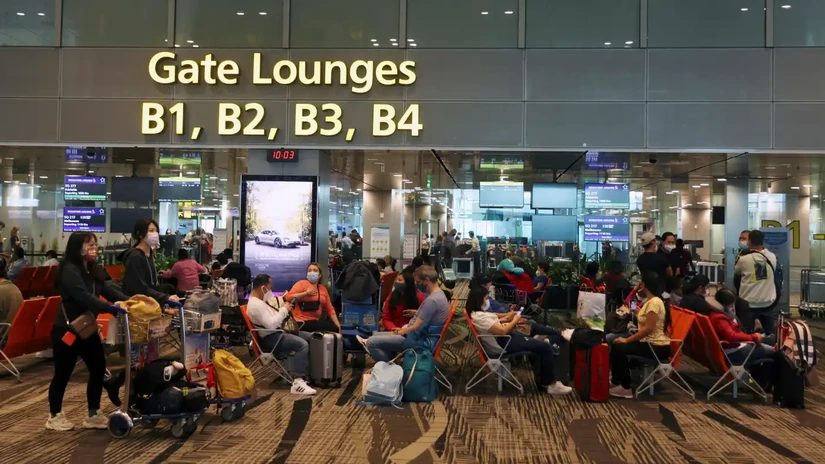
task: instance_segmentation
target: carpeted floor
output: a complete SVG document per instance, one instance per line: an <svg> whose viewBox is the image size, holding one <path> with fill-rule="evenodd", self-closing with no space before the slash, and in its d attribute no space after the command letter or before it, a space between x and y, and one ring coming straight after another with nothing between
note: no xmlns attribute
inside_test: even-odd
<svg viewBox="0 0 825 464"><path fill-rule="evenodd" d="M153 429L138 428L126 439L114 439L105 431L48 432L43 427L48 411L46 394L51 375L51 364L33 359L23 360L23 381L19 383L9 376L0 376L0 463L223 463L336 463L434 462L465 463L743 463L825 462L825 385L807 391L805 410L788 410L766 405L747 393L734 402L728 393L708 404L703 398L713 380L704 369L687 359L680 368L698 394L696 402L668 386L640 400L614 400L600 404L583 403L575 394L561 399L537 392L526 367L515 369L526 389L523 395L508 387L499 395L492 379L465 394L464 384L480 366L473 346L467 343L468 328L462 317L455 317L439 361L455 387L453 395L445 391L433 404L406 404L400 409L356 406L355 392L360 390L361 370L348 368L342 388L324 390L312 399L292 396L283 382L272 383L272 377L258 377L256 396L247 407L246 416L237 422L225 423L212 412L201 418L197 432L184 441L172 438L167 423ZM64 410L79 425L85 413L85 369L79 365L66 396ZM817 337L825 335L825 323L813 321ZM112 354L108 362L118 364L119 357ZM465 296L465 290L458 287L455 296Z"/></svg>

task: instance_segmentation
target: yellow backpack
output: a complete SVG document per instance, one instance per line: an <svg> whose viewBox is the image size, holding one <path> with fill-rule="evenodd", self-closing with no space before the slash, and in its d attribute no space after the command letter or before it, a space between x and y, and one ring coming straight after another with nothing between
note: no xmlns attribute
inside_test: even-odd
<svg viewBox="0 0 825 464"><path fill-rule="evenodd" d="M215 350L213 354L213 360L214 370L217 380L218 391L223 398L232 399L240 398L250 394L254 386L254 379L250 370L234 355L224 350Z"/></svg>

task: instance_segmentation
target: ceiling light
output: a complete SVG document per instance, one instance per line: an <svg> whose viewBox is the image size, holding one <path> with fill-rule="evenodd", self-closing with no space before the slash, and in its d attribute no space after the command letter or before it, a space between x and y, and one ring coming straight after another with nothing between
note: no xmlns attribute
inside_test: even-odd
<svg viewBox="0 0 825 464"><path fill-rule="evenodd" d="M413 47L417 47L417 44L415 43L411 43L410 46Z"/></svg>
<svg viewBox="0 0 825 464"><path fill-rule="evenodd" d="M40 16L45 16L45 13L40 12L42 13L37 13L39 17Z"/></svg>
<svg viewBox="0 0 825 464"><path fill-rule="evenodd" d="M482 11L481 14L483 15L487 15L490 13L487 11Z"/></svg>
<svg viewBox="0 0 825 464"><path fill-rule="evenodd" d="M692 188L696 189L701 188L701 185L692 185Z"/></svg>
<svg viewBox="0 0 825 464"><path fill-rule="evenodd" d="M813 195L813 198L819 198L819 195Z"/></svg>
<svg viewBox="0 0 825 464"><path fill-rule="evenodd" d="M398 46L398 44L399 43L395 42L391 44L394 46Z"/></svg>
<svg viewBox="0 0 825 464"><path fill-rule="evenodd" d="M408 42L414 42L414 39L410 38L411 39L407 39Z"/></svg>
<svg viewBox="0 0 825 464"><path fill-rule="evenodd" d="M132 159L130 158L125 160L128 162L134 162L135 160L136 159Z"/></svg>
<svg viewBox="0 0 825 464"><path fill-rule="evenodd" d="M390 40L391 42L395 42L398 40L394 38L391 38Z"/></svg>
<svg viewBox="0 0 825 464"><path fill-rule="evenodd" d="M266 14L268 13L263 11L258 13L260 14L258 15L264 16L268 15Z"/></svg>
<svg viewBox="0 0 825 464"><path fill-rule="evenodd" d="M750 9L744 7L740 9L742 10L740 11L746 12Z"/></svg>
<svg viewBox="0 0 825 464"><path fill-rule="evenodd" d="M627 45L631 45L635 42L631 41L626 41L625 44Z"/></svg>
<svg viewBox="0 0 825 464"><path fill-rule="evenodd" d="M685 207L685 208L693 205L689 203L682 206Z"/></svg>
<svg viewBox="0 0 825 464"><path fill-rule="evenodd" d="M660 210L658 209L652 209L651 212L657 212Z"/></svg>
<svg viewBox="0 0 825 464"><path fill-rule="evenodd" d="M721 182L725 182L728 180L725 178L718 178L717 181Z"/></svg>
<svg viewBox="0 0 825 464"><path fill-rule="evenodd" d="M507 15L512 15L514 12L512 10L508 10L503 13Z"/></svg>
<svg viewBox="0 0 825 464"><path fill-rule="evenodd" d="M48 179L48 176L39 176L40 179Z"/></svg>
<svg viewBox="0 0 825 464"><path fill-rule="evenodd" d="M178 44L174 44L174 48L175 47L177 48L181 46Z"/></svg>
<svg viewBox="0 0 825 464"><path fill-rule="evenodd" d="M798 190L801 188L797 186L792 186L791 189L794 190Z"/></svg>
<svg viewBox="0 0 825 464"><path fill-rule="evenodd" d="M192 40L187 40L186 42L190 44L192 44L195 42Z"/></svg>
<svg viewBox="0 0 825 464"><path fill-rule="evenodd" d="M377 39L373 39L375 38L369 40L374 43L377 42Z"/></svg>
<svg viewBox="0 0 825 464"><path fill-rule="evenodd" d="M195 44L194 43L193 48L199 48L199 45Z"/></svg>
<svg viewBox="0 0 825 464"><path fill-rule="evenodd" d="M400 174L393 174L394 177L402 177L402 175Z"/></svg>
<svg viewBox="0 0 825 464"><path fill-rule="evenodd" d="M239 194L233 194L234 197L239 197Z"/></svg>
<svg viewBox="0 0 825 464"><path fill-rule="evenodd" d="M810 184L806 184L802 186L806 188L810 188L813 186Z"/></svg>
<svg viewBox="0 0 825 464"><path fill-rule="evenodd" d="M701 183L700 186L705 187L709 186L709 184L707 183Z"/></svg>
<svg viewBox="0 0 825 464"><path fill-rule="evenodd" d="M380 45L377 43L373 43L373 47L374 46L376 47Z"/></svg>
<svg viewBox="0 0 825 464"><path fill-rule="evenodd" d="M790 9L791 7L791 5L782 5L781 8L784 9Z"/></svg>
<svg viewBox="0 0 825 464"><path fill-rule="evenodd" d="M188 175L195 175L196 173L197 172L189 171L185 173Z"/></svg>
<svg viewBox="0 0 825 464"><path fill-rule="evenodd" d="M604 45L609 46L613 43L610 42L605 42Z"/></svg>
<svg viewBox="0 0 825 464"><path fill-rule="evenodd" d="M21 12L17 12L17 15L20 16L25 16L25 13Z"/></svg>
<svg viewBox="0 0 825 464"><path fill-rule="evenodd" d="M240 11L236 13L238 16L242 16L246 13Z"/></svg>
<svg viewBox="0 0 825 464"><path fill-rule="evenodd" d="M655 199L658 197L654 195L655 196L649 196L648 199Z"/></svg>

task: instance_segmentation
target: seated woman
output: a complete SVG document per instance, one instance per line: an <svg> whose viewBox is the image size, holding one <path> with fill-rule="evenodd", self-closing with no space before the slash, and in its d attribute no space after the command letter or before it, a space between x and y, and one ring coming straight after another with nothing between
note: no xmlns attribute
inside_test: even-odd
<svg viewBox="0 0 825 464"><path fill-rule="evenodd" d="M548 274L550 270L550 266L549 263L543 261L538 264L536 275L537 276L533 279L534 289L535 292L543 292L545 289L551 282Z"/></svg>
<svg viewBox="0 0 825 464"><path fill-rule="evenodd" d="M711 309L706 300L709 294L708 286L710 282L707 276L700 274L695 276L685 283L682 288L683 297L677 306L706 316L710 314Z"/></svg>
<svg viewBox="0 0 825 464"><path fill-rule="evenodd" d="M281 328L288 315L288 310L286 306L276 309L265 303L272 297L272 280L269 275L261 274L253 278L253 290L247 306L247 314L254 327L259 329L272 330L273 332L259 332L261 349L268 353L275 349L275 354L278 358L289 356L289 370L294 378L290 393L302 395L313 395L317 392L306 384L305 378L308 363L309 349L307 341L300 337L290 333L274 332Z"/></svg>
<svg viewBox="0 0 825 464"><path fill-rule="evenodd" d="M538 357L538 362L533 363L536 382L539 387L546 390L548 394L557 395L570 393L573 389L556 380L554 369L554 358L553 347L549 344L531 337L538 335L545 335L559 338L560 333L553 329L536 324L530 324L530 336L515 330L521 319L514 311L503 315L488 312L490 301L488 293L479 287L471 289L466 305L466 310L470 315L479 335L507 335L511 337L480 337L481 342L491 351L497 353L506 347L505 353L512 353L529 352Z"/></svg>
<svg viewBox="0 0 825 464"><path fill-rule="evenodd" d="M668 304L662 297L663 290L661 281L655 272L645 272L636 292L644 297L644 304L638 312L638 331L631 336L618 338L612 342L610 354L610 363L612 376L611 383L610 395L621 398L633 398L633 394L628 356L633 355L653 359L666 360L670 355L671 351L669 338L666 334L671 322Z"/></svg>
<svg viewBox="0 0 825 464"><path fill-rule="evenodd" d="M208 273L206 268L190 258L189 253L186 249L181 248L178 252L178 260L170 270L162 273L163 278L167 279L172 278L176 279L177 283L177 292L179 296L185 295L189 291L193 290L200 287L200 274Z"/></svg>
<svg viewBox="0 0 825 464"><path fill-rule="evenodd" d="M511 310L515 310L515 305L511 305L510 310L502 303L494 299L494 286L489 276L482 274L473 278L470 282L470 290L477 288L481 288L490 295L489 301L490 303L488 312L499 314L503 314L507 313Z"/></svg>
<svg viewBox="0 0 825 464"><path fill-rule="evenodd" d="M723 345L723 349L733 364L741 364L746 360L753 361L774 356L775 351L773 347L775 335L765 336L761 334L749 334L742 331L736 316L736 295L731 289L723 288L716 293L715 298L709 301L711 310L710 317L713 327ZM741 342L754 342L754 344L745 344ZM748 354L753 351L749 359Z"/></svg>
<svg viewBox="0 0 825 464"><path fill-rule="evenodd" d="M535 292L533 282L523 269L514 265L513 261L509 259L504 259L499 265L499 270L505 274L511 284L517 287L517 289L526 292L529 296Z"/></svg>
<svg viewBox="0 0 825 464"><path fill-rule="evenodd" d="M386 273L385 268L386 270L387 265L386 261L382 258L376 258L375 263L381 273Z"/></svg>
<svg viewBox="0 0 825 464"><path fill-rule="evenodd" d="M393 291L388 299L384 302L383 315L381 321L381 328L385 331L391 331L395 329L399 329L406 325L409 321L416 313L418 308L425 298L424 294L416 290L413 273L400 273L395 280Z"/></svg>
<svg viewBox="0 0 825 464"><path fill-rule="evenodd" d="M598 274L600 267L599 262L588 262L585 267L585 271L581 278L581 282L582 286L589 287L594 290L597 286Z"/></svg>
<svg viewBox="0 0 825 464"><path fill-rule="evenodd" d="M395 272L396 260L389 255L385 255L383 259L385 263L385 266L381 268L381 272L387 273L390 272Z"/></svg>
<svg viewBox="0 0 825 464"><path fill-rule="evenodd" d="M300 336L308 341L312 332L340 332L341 325L338 319L329 294L325 286L321 285L321 272L320 265L312 262L307 269L306 279L298 282L284 296L285 300L290 303L296 299L292 313L294 318L301 326ZM329 318L322 320L321 316L325 313Z"/></svg>
<svg viewBox="0 0 825 464"><path fill-rule="evenodd" d="M217 256L216 261L214 261L211 267L211 271L217 271L222 270L228 265L230 261L228 257L227 257L222 253Z"/></svg>

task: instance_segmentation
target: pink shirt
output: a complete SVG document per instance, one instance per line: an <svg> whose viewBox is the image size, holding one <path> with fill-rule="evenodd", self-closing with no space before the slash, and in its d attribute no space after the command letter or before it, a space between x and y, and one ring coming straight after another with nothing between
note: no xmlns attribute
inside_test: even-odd
<svg viewBox="0 0 825 464"><path fill-rule="evenodd" d="M186 292L200 287L199 274L207 272L205 268L192 259L187 259L176 262L171 270L162 273L164 278L177 278L177 290L180 292Z"/></svg>

